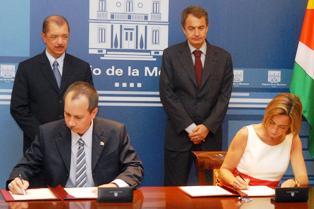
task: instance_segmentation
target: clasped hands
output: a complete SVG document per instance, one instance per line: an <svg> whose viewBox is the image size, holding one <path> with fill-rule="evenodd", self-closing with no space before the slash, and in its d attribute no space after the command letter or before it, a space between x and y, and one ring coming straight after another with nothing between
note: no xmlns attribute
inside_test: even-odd
<svg viewBox="0 0 314 209"><path fill-rule="evenodd" d="M205 125L201 124L200 124L196 126L188 136L189 136L189 138L193 143L194 144L199 144L205 141L206 138L209 132L209 130Z"/></svg>

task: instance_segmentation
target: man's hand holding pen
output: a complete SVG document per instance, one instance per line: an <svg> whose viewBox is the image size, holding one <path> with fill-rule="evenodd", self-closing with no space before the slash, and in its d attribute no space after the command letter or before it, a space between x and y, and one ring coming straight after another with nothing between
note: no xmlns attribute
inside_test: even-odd
<svg viewBox="0 0 314 209"><path fill-rule="evenodd" d="M244 179L241 175L237 175L239 176L236 176L234 181L233 184L234 189L239 190L248 189L249 185L249 181L251 180L247 179Z"/></svg>
<svg viewBox="0 0 314 209"><path fill-rule="evenodd" d="M14 194L26 195L26 191L29 186L29 182L26 180L22 179L22 176L20 175L17 177L9 183L8 187L10 191Z"/></svg>

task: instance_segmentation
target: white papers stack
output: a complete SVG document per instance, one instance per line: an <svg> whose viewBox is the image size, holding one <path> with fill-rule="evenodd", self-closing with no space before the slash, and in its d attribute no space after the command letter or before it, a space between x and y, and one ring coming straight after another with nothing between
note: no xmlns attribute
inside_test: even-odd
<svg viewBox="0 0 314 209"><path fill-rule="evenodd" d="M97 193L97 187L80 187L76 188L64 188L64 189L68 194L72 196L76 199L97 199L98 194Z"/></svg>
<svg viewBox="0 0 314 209"><path fill-rule="evenodd" d="M46 188L41 188L39 189L27 189L25 195L17 195L10 192L11 196L12 194L13 199L18 201L21 200L50 200L57 199L56 197L50 189Z"/></svg>
<svg viewBox="0 0 314 209"><path fill-rule="evenodd" d="M212 196L234 196L234 194L218 186L181 186L183 187L179 187L179 188L190 196L193 197Z"/></svg>
<svg viewBox="0 0 314 209"><path fill-rule="evenodd" d="M230 192L227 190L219 186L183 186L178 188L182 189L181 190L187 194L192 197L196 197L215 196L235 196L239 195L236 191L234 192ZM242 190L240 191L248 196L274 196L275 194L275 190L269 187L265 186L248 186L250 187L246 190Z"/></svg>

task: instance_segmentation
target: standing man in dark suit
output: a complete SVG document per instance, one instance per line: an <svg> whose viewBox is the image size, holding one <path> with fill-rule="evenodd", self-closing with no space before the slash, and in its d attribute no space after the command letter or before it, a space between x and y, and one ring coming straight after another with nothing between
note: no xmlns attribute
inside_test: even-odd
<svg viewBox="0 0 314 209"><path fill-rule="evenodd" d="M121 187L136 186L142 181L143 175L143 166L130 142L130 140L124 125L115 121L95 117L98 111L98 96L96 90L88 83L79 81L72 84L65 93L64 119L44 124L39 127L39 133L29 149L27 150L19 164L14 167L7 182L9 190L17 194L22 194L28 188L30 184L28 180L39 172L44 173L44 183L41 187L61 185L67 187L88 187L92 186L115 187Z"/></svg>
<svg viewBox="0 0 314 209"><path fill-rule="evenodd" d="M228 105L232 90L233 76L233 69L232 60L230 54L221 48L212 45L206 41L206 37L208 30L208 15L206 10L197 6L188 6L182 13L182 18L181 22L183 31L187 41L170 47L164 50L162 60L160 80L160 98L168 117L166 127L166 133L164 157L164 181L165 185L186 185L187 183L192 161L191 150L222 150L222 124Z"/></svg>
<svg viewBox="0 0 314 209"><path fill-rule="evenodd" d="M42 34L43 42L47 45L44 52L20 63L17 72L14 83L11 99L11 114L23 131L24 135L23 152L25 152L32 142L38 130L38 126L44 123L63 118L63 96L65 91L70 84L76 81L85 81L92 84L92 74L88 63L66 53L70 32L69 25L66 19L61 16L49 16L43 21Z"/></svg>

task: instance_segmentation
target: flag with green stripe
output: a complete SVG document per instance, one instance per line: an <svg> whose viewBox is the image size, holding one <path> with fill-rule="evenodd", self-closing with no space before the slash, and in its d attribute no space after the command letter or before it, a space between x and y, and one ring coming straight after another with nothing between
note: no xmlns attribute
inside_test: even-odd
<svg viewBox="0 0 314 209"><path fill-rule="evenodd" d="M295 94L299 96L302 103L303 109L303 115L308 122L310 126L309 147L309 151L314 159L314 0L309 0L307 6L304 19L301 33L296 55L295 60L294 68L291 82L290 87L290 91Z"/></svg>

